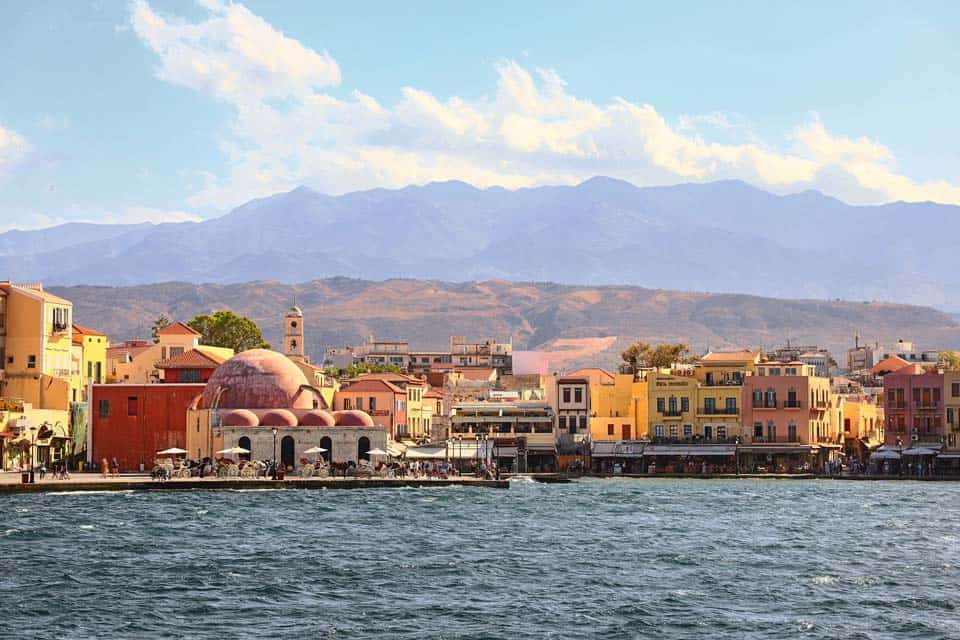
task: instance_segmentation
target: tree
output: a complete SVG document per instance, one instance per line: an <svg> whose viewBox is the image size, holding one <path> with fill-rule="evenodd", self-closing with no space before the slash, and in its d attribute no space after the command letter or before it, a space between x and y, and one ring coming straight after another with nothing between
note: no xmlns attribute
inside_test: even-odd
<svg viewBox="0 0 960 640"><path fill-rule="evenodd" d="M398 373L401 371L400 367L393 365L361 363L356 363L344 368L331 367L324 370L325 374L332 377L352 378L367 373L381 373L385 372Z"/></svg>
<svg viewBox="0 0 960 640"><path fill-rule="evenodd" d="M953 351L945 351L940 354L938 360L939 366L946 370L960 370L960 353Z"/></svg>
<svg viewBox="0 0 960 640"><path fill-rule="evenodd" d="M646 362L647 366L658 369L672 366L675 363L681 362L686 356L688 349L686 345L682 343L673 344L665 343L657 346L647 353Z"/></svg>
<svg viewBox="0 0 960 640"><path fill-rule="evenodd" d="M159 342L158 332L162 329L168 327L171 323L170 319L164 314L162 314L153 321L151 335L155 344Z"/></svg>
<svg viewBox="0 0 960 640"><path fill-rule="evenodd" d="M261 331L257 324L248 318L240 316L230 311L218 311L210 315L199 315L186 324L197 331L201 334L200 344L233 349L237 353L251 349L260 348L269 349L270 345L265 342Z"/></svg>
<svg viewBox="0 0 960 640"><path fill-rule="evenodd" d="M650 345L641 341L639 341L627 347L621 354L621 357L632 372L636 372L642 362L644 362L650 350Z"/></svg>

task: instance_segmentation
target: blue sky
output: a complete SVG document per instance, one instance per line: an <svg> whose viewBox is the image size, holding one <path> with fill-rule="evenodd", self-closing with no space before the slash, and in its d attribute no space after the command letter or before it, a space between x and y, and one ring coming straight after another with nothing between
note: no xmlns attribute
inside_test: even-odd
<svg viewBox="0 0 960 640"><path fill-rule="evenodd" d="M457 178L482 186L574 183L597 173L621 177L641 185L738 178L780 194L814 188L855 204L926 199L960 204L960 155L955 114L960 113L960 6L953 2L737 3L689 2L653 3L246 2L137 0L128 2L97 1L0 4L0 228L34 228L71 220L111 221L178 220L215 216L249 199L304 185L329 193Z"/></svg>

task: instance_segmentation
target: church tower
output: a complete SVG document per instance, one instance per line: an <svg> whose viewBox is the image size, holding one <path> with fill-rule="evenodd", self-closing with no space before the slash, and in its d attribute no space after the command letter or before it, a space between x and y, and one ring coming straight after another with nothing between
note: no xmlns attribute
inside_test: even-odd
<svg viewBox="0 0 960 640"><path fill-rule="evenodd" d="M288 358L306 362L305 353L303 319L303 313L299 307L293 306L287 313L284 319L284 353Z"/></svg>

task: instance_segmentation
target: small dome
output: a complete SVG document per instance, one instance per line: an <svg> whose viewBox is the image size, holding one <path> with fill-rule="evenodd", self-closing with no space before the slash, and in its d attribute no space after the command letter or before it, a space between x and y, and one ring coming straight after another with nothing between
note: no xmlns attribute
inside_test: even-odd
<svg viewBox="0 0 960 640"><path fill-rule="evenodd" d="M323 426L327 427L336 425L336 421L333 415L327 411L318 409L308 412L301 417L299 422L300 426Z"/></svg>
<svg viewBox="0 0 960 640"><path fill-rule="evenodd" d="M253 412L244 409L232 410L224 416L221 424L224 426L231 426L250 427L259 425L259 420Z"/></svg>
<svg viewBox="0 0 960 640"><path fill-rule="evenodd" d="M302 318L303 316L302 310L298 306L294 306L290 308L287 314L287 317L298 317Z"/></svg>
<svg viewBox="0 0 960 640"><path fill-rule="evenodd" d="M365 412L357 410L346 410L334 412L333 416L336 422L336 426L352 426L357 427L376 426L371 417Z"/></svg>
<svg viewBox="0 0 960 640"><path fill-rule="evenodd" d="M218 366L211 376L203 392L201 408L236 409L313 409L314 394L306 390L301 393L301 387L309 384L306 377L290 359L280 353L263 349L254 349L239 353Z"/></svg>
<svg viewBox="0 0 960 640"><path fill-rule="evenodd" d="M296 417L292 412L285 409L276 409L268 412L263 415L259 422L260 426L271 427L289 427L296 426L298 421Z"/></svg>

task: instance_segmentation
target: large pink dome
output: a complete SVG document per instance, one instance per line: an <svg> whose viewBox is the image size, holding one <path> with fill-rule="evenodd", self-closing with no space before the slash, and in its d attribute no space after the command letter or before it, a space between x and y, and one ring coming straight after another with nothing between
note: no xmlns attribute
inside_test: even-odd
<svg viewBox="0 0 960 640"><path fill-rule="evenodd" d="M204 390L201 404L202 408L235 409L313 409L315 398L313 392L300 387L308 384L306 377L294 363L282 354L264 349L253 349L238 354L219 365L210 378Z"/></svg>

